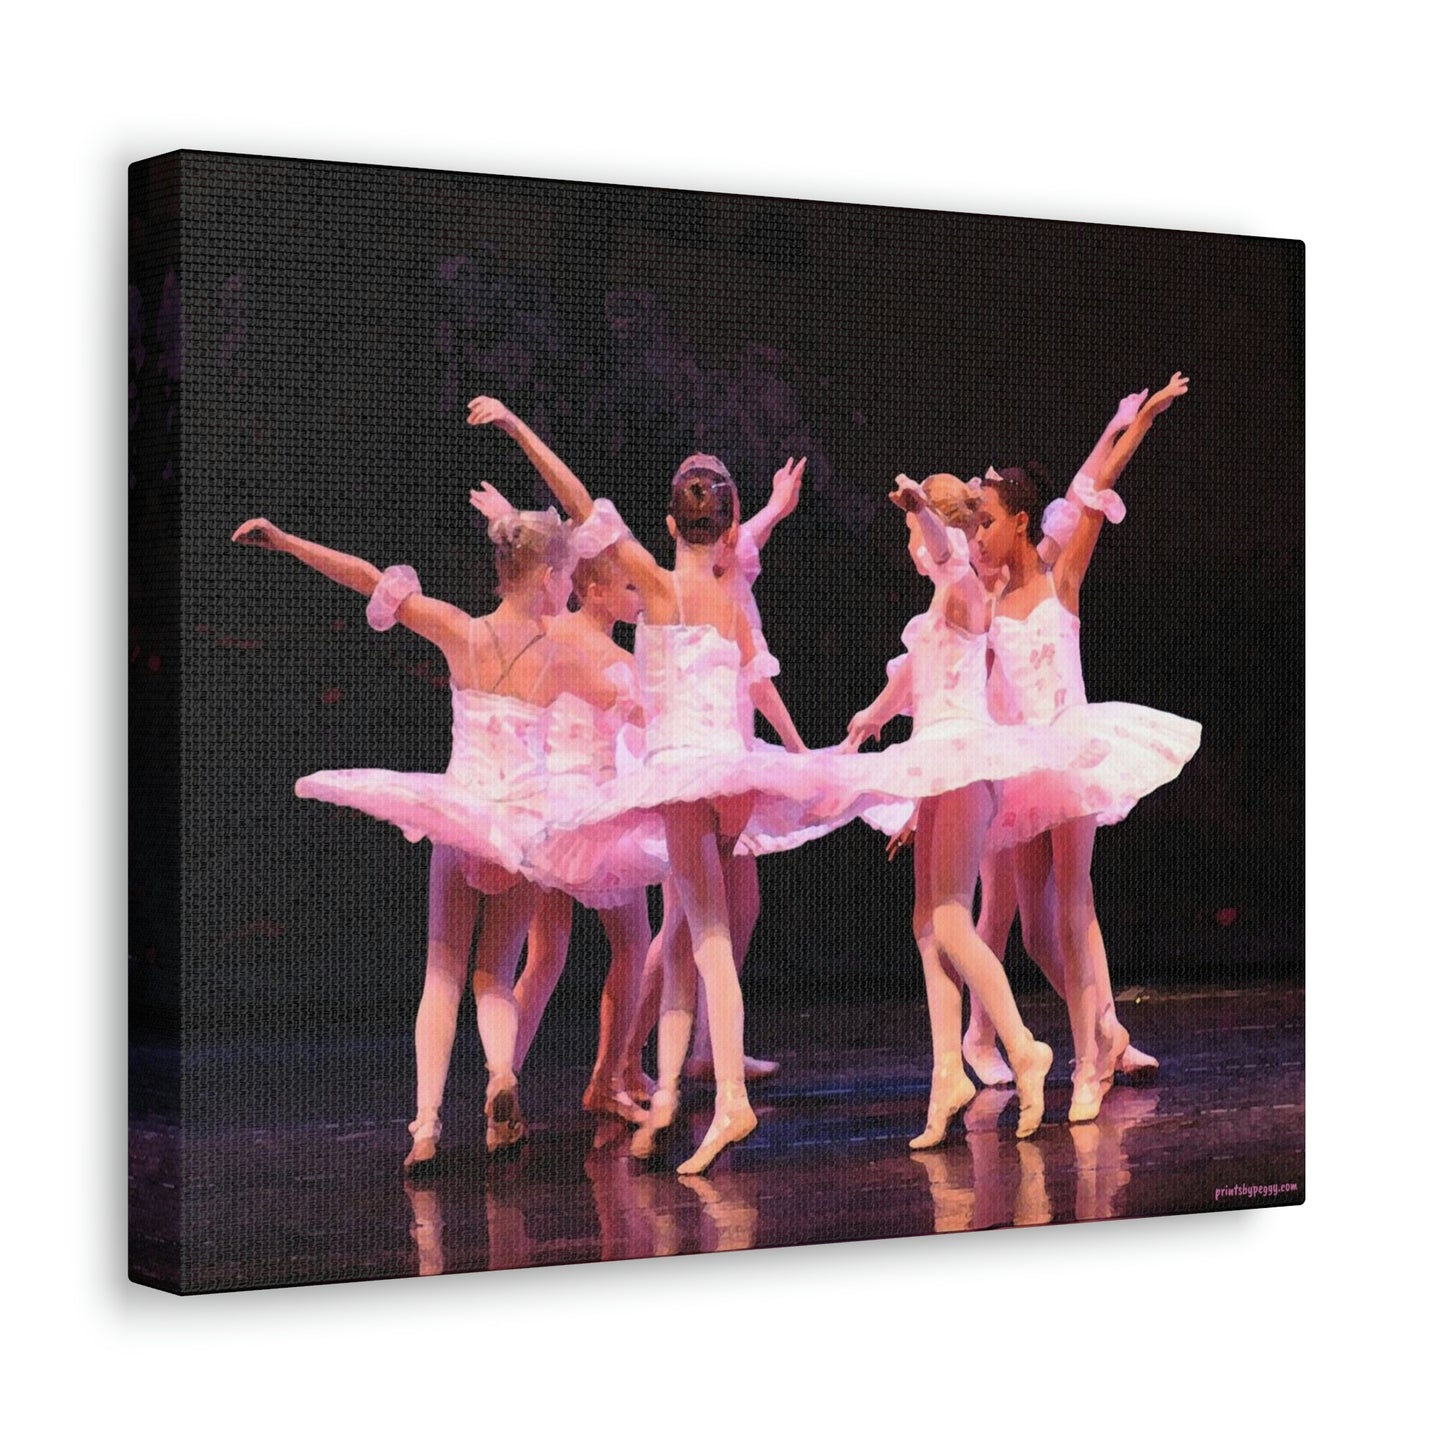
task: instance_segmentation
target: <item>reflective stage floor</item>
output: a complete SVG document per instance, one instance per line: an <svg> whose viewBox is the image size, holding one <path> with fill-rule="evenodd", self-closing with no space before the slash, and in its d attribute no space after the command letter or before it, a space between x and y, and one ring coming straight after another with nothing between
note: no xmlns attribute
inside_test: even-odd
<svg viewBox="0 0 1445 1445"><path fill-rule="evenodd" d="M486 1157L480 1108L484 1086L475 1037L460 1028L440 1158L424 1181L403 1178L412 1073L410 1039L220 1050L204 1058L202 1078L225 1084L196 1090L198 1118L185 1147L189 1290L211 1290L532 1266L1300 1203L1304 1197L1304 988L1277 985L1212 992L1153 992L1119 1010L1138 1043L1162 1060L1153 1081L1115 1087L1094 1124L1068 1125L1068 1023L1061 1003L1046 997L1021 1001L1030 1026L1056 1049L1044 1127L1026 1143L1012 1137L1018 1102L1010 1089L982 1090L939 1149L914 1155L906 1142L924 1123L928 1088L927 1023L922 1003L896 1001L865 1008L816 1001L788 1014L749 1013L749 1048L781 1059L784 1071L752 1089L760 1128L725 1153L705 1178L682 1180L673 1171L700 1138L711 1111L707 1092L693 1093L660 1158L642 1165L627 1155L627 1126L598 1125L579 1108L590 1044L582 1033L543 1032L521 1084L531 1137L514 1155ZM175 1131L146 1116L136 1099L131 1132L132 1277L148 1281L161 1272L153 1262L176 1201L165 1180L182 1151Z"/></svg>

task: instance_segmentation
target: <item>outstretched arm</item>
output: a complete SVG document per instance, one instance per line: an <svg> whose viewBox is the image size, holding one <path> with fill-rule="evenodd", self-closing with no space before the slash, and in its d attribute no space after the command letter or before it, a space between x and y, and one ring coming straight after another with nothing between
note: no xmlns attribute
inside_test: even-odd
<svg viewBox="0 0 1445 1445"><path fill-rule="evenodd" d="M580 524L593 515L595 500L574 472L525 423L498 400L480 395L469 402L468 423L475 426L494 425L517 441L569 517ZM645 595L659 600L668 594L668 585L663 571L649 553L628 533L615 543L613 556Z"/></svg>
<svg viewBox="0 0 1445 1445"><path fill-rule="evenodd" d="M952 560L952 549L945 524L929 504L921 485L902 473L895 478L894 490L888 499L905 512L914 516L920 528L924 544L935 563L942 565Z"/></svg>
<svg viewBox="0 0 1445 1445"><path fill-rule="evenodd" d="M753 679L748 685L751 702L773 728L785 748L792 752L806 752L807 748L800 736L782 699L770 677L765 676ZM745 671L750 668L758 656L758 642L746 617L735 604L732 610L731 634L738 647L741 665Z"/></svg>
<svg viewBox="0 0 1445 1445"><path fill-rule="evenodd" d="M262 517L244 523L233 532L232 542L287 553L332 581L371 598L384 574L366 559L340 552L283 531ZM426 597L418 591L406 597L396 609L395 617L411 630L433 642L447 654L453 646L465 646L469 636L470 617L450 604Z"/></svg>
<svg viewBox="0 0 1445 1445"><path fill-rule="evenodd" d="M468 423L473 426L494 425L518 443L568 515L576 522L585 521L593 509L593 499L578 477L529 426L498 400L483 395L471 400L468 407Z"/></svg>
<svg viewBox="0 0 1445 1445"><path fill-rule="evenodd" d="M787 463L774 474L771 499L751 518L742 524L742 530L748 534L755 547L760 550L766 545L776 524L791 514L798 504L803 470L806 464L806 458L795 460L790 457Z"/></svg>
<svg viewBox="0 0 1445 1445"><path fill-rule="evenodd" d="M753 683L750 688L750 694L753 704L773 728L783 745L788 751L797 753L806 752L807 748L796 728L785 704L771 678L763 678Z"/></svg>
<svg viewBox="0 0 1445 1445"><path fill-rule="evenodd" d="M1117 442L1113 444L1097 474L1089 473L1098 492L1110 491L1157 416L1188 391L1189 379L1176 371L1167 385L1144 402ZM1079 591L1103 526L1103 513L1095 507L1084 506L1079 524L1062 549L1053 570L1056 588L1072 610L1077 612Z"/></svg>
<svg viewBox="0 0 1445 1445"><path fill-rule="evenodd" d="M1136 419L1148 395L1147 389L1124 396L1119 402L1115 413L1101 434L1080 470L1089 476L1097 480L1118 438Z"/></svg>
<svg viewBox="0 0 1445 1445"><path fill-rule="evenodd" d="M853 716L842 748L848 752L856 752L869 738L877 738L888 721L906 710L911 705L912 691L912 675L911 658L906 655L899 659L897 668L890 665L888 681L874 701Z"/></svg>
<svg viewBox="0 0 1445 1445"><path fill-rule="evenodd" d="M987 629L986 609L988 594L974 571L966 555L959 555L942 519L929 505L921 486L901 473L896 479L894 492L890 494L890 501L916 518L926 548L931 558L940 567L951 563L949 572L935 577L935 585L946 589L945 614L950 624L974 635Z"/></svg>
<svg viewBox="0 0 1445 1445"><path fill-rule="evenodd" d="M232 535L232 542L290 554L336 583L370 598L381 578L382 572L364 559L336 551L285 532L263 517L242 523Z"/></svg>

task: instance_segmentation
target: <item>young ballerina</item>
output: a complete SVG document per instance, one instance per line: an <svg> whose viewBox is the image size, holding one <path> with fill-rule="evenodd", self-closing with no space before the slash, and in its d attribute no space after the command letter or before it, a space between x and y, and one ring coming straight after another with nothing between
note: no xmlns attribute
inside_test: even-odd
<svg viewBox="0 0 1445 1445"><path fill-rule="evenodd" d="M665 570L626 530L610 505L595 501L568 467L499 402L483 396L472 401L468 420L475 425L496 424L517 440L538 466L569 516L583 524L602 512L615 532L615 557L643 594L643 619L638 625L637 656L648 715L646 753L639 772L599 790L599 800L576 820L594 840L636 825L638 814L655 813L664 821L669 865L684 909L710 1018L717 1091L713 1118L698 1150L679 1166L680 1174L702 1173L728 1144L744 1138L757 1126L744 1079L742 999L732 952L724 861L759 803L780 803L768 816L776 832L805 817L821 821L834 807L825 772L800 753L749 749L741 717L744 692L775 726L788 716L757 655L748 621L717 578L723 548L736 545L737 491L723 464L712 457L689 457L675 475L667 529L676 543L675 569ZM695 978L693 969L666 973L659 1031L659 1083L638 1139L643 1152L677 1114L677 1084L691 1032ZM789 719L778 730L797 738Z"/></svg>
<svg viewBox="0 0 1445 1445"><path fill-rule="evenodd" d="M1077 527L1048 570L1039 559L1038 492L1025 472L1011 469L985 477L976 542L981 564L1006 577L988 636L1013 715L1029 724L1046 726L1062 736L1105 741L1109 753L1091 773L1089 786L1076 797L1043 796L1025 779L1004 788L994 832L999 845L1023 841L1047 831L1057 899L1058 931L1076 1056L1070 1121L1093 1120L1130 1041L1114 1010L1106 956L1093 900L1091 865L1096 826L1121 820L1140 797L1173 779L1199 747L1199 724L1132 704L1089 704L1084 690L1079 651L1079 595L1106 511L1120 505L1111 487L1157 416L1188 391L1188 380L1176 373L1168 385L1141 405L1095 474L1083 471L1070 489L1083 511ZM1039 886L1018 890L1025 931L1038 937L1048 925L1030 917L1045 890Z"/></svg>
<svg viewBox="0 0 1445 1445"><path fill-rule="evenodd" d="M736 548L722 554L722 582L749 622L758 654L771 659L753 589L761 573L761 550L768 542L777 523L792 514L798 503L806 458L791 458L774 474L771 498L755 515L740 524ZM634 1076L640 1075L641 1046L657 1024L661 996L663 959L668 950L679 950L683 958L690 957L690 941L676 889L664 881L662 924L648 952L642 988L642 1000L629 1052ZM740 971L746 962L760 913L760 892L756 857L745 845L726 862L733 954ZM712 1078L713 1064L706 1010L697 1016L691 1049L683 1073L701 1081ZM766 1078L778 1073L777 1061L745 1057L745 1077L750 1080ZM746 734L756 735L755 717L749 704Z"/></svg>
<svg viewBox="0 0 1445 1445"><path fill-rule="evenodd" d="M241 524L231 540L289 554L335 582L367 596L367 620L379 631L400 623L440 647L450 669L453 711L452 751L446 774L406 774L370 769L322 772L297 780L296 794L353 807L399 827L411 841L432 840L426 976L416 1022L417 1115L409 1127L414 1142L404 1164L409 1169L434 1158L441 1132L440 1113L480 894L487 895L473 973L478 1029L488 1068L486 1106L488 1151L517 1143L525 1133L515 1073L516 1007L511 987L521 946L539 891L520 871L527 847L546 822L547 783L543 748L547 708L569 690L601 708L614 705L618 692L579 653L547 638L543 622L564 604L573 559L567 529L551 511L498 517L489 527L502 601L487 617L472 617L450 604L424 595L414 570L401 565L382 572L368 562L286 533L263 518Z"/></svg>
<svg viewBox="0 0 1445 1445"><path fill-rule="evenodd" d="M1002 959L1015 918L1020 914L1019 896L1022 891L1029 899L1022 912L1025 950L1061 998L1065 996L1065 971L1058 931L1057 899L1048 835L1043 834L1022 844L986 851L981 863L978 933ZM1099 474L1119 437L1136 417L1149 392L1145 390L1124 396L1082 468L1065 497L1055 499L1044 508L1040 526L1042 537L1037 549L1040 564L1050 569L1078 527L1090 502L1086 479ZM985 1010L971 999L963 1046L964 1061L986 1087L1011 1083L1012 1074L997 1048L997 1038ZM1023 720L1009 695L1002 668L991 667L988 688L989 711L996 721L1015 723ZM1157 1070L1159 1061L1130 1043L1119 1059L1118 1072L1141 1078ZM1123 521L1123 501L1114 496L1104 509L1110 522ZM986 586L993 580L986 568L981 574Z"/></svg>
<svg viewBox="0 0 1445 1445"><path fill-rule="evenodd" d="M641 1071L641 1044L656 1024L661 994L661 960L664 949L680 950L689 956L690 945L675 887L656 870L664 889L663 926L649 947L644 895L635 894L623 905L620 890L612 888L599 906L614 957L604 994L597 1069L584 1097L584 1106L636 1122L642 1112L635 1100L651 1097L651 1083ZM607 552L594 559L580 558L573 579L579 610L561 615L551 626L552 634L581 646L622 686L635 690L635 660L611 639L613 625L635 623L641 607L640 593ZM518 1066L522 1063L565 964L572 922L571 892L592 873L589 856L572 856L556 887L542 897L528 935L527 963L516 989L519 1013ZM769 502L740 527L734 549L719 549L719 575L749 620L763 665L777 668L762 637L760 618L751 588L761 571L759 554L777 523L796 509L806 459L791 459L775 474ZM740 967L746 957L759 913L757 866L751 854L738 853L724 860L734 955ZM549 770L579 783L591 772L604 779L616 773L607 759L618 729L602 715L594 715L601 732L593 752L568 745L580 728L575 719L567 719L564 736L549 744ZM713 1069L705 1011L698 1018L687 1072L694 1077L710 1077ZM514 434L538 468L561 464L530 430L507 411ZM646 952L645 1005L638 1009L639 988L630 971L640 938ZM745 1077L763 1078L777 1072L777 1063L745 1057ZM780 703L774 712L787 742L801 751L802 743ZM496 491L485 486L472 499L485 514L496 503ZM754 732L752 708L748 706L748 735ZM661 851L663 844L648 837L648 846Z"/></svg>
<svg viewBox="0 0 1445 1445"><path fill-rule="evenodd" d="M988 718L985 690L985 655L990 599L968 561L968 532L978 504L958 478L941 473L920 485L900 475L890 499L908 514L909 550L920 573L935 581L935 593L929 611L911 620L903 635L907 651L876 700L853 718L845 746L855 750L900 711L911 710L914 722L909 740L868 757L891 795L914 805L915 936L923 963L933 1049L933 1070L926 1126L909 1144L915 1150L941 1144L952 1118L977 1092L962 1065L962 982L985 1001L1014 1066L1021 1105L1016 1137L1028 1139L1043 1121L1045 1081L1053 1059L1049 1046L1035 1039L1022 1021L1002 966L973 928L972 903L984 841L995 812L994 788L1000 780L1048 770L1059 776L1082 773L1089 763L1072 741L1050 738L1044 729L999 727Z"/></svg>
<svg viewBox="0 0 1445 1445"><path fill-rule="evenodd" d="M583 1096L584 1109L641 1124L647 1115L630 1089L639 1081L627 1078L628 1051L651 934L645 887L625 885L650 867L660 877L665 868L665 843L660 822L653 829L640 828L630 847L649 856L616 860L619 886L610 886L601 858L571 849L566 856L543 857L535 847L527 860L533 877L556 884L542 896L529 928L526 965L515 989L518 1011L517 1068L524 1063L546 1007L565 966L572 931L574 896L597 911L609 944L611 961L600 1004L598 1052L593 1072ZM549 627L549 636L586 652L604 676L615 685L625 705L602 711L572 697L560 699L551 711L547 734L550 816L565 817L587 800L593 787L616 777L618 748L631 711L641 703L634 657L611 638L615 623L634 624L641 610L641 594L607 551L594 558L579 558L572 579L578 610L560 615Z"/></svg>

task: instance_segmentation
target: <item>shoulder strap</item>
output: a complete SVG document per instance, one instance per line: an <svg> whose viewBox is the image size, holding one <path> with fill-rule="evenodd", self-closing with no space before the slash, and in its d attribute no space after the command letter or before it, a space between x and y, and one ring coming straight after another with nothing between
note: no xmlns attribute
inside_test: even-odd
<svg viewBox="0 0 1445 1445"><path fill-rule="evenodd" d="M499 666L505 669L506 665L506 659L496 632L488 618L482 616L481 620L490 638L497 656Z"/></svg>
<svg viewBox="0 0 1445 1445"><path fill-rule="evenodd" d="M511 659L507 659L496 631L487 617L479 618L485 627L493 645L500 668L499 673L489 691L494 694L499 693L518 660L545 635L540 629L525 643ZM534 680L533 692L537 685Z"/></svg>
<svg viewBox="0 0 1445 1445"><path fill-rule="evenodd" d="M672 581L675 601L677 609L678 621L679 625L686 625L679 579L675 570L672 574Z"/></svg>
<svg viewBox="0 0 1445 1445"><path fill-rule="evenodd" d="M495 692L499 690L510 674L517 661L537 643L544 635L540 630L509 660L505 664L503 670L494 683L492 691ZM534 680L533 692L536 685Z"/></svg>

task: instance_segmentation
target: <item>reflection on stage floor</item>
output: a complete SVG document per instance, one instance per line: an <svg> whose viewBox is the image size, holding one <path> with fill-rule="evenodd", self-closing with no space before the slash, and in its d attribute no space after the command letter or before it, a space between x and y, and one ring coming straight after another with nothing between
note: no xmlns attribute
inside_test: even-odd
<svg viewBox="0 0 1445 1445"><path fill-rule="evenodd" d="M539 1042L522 1085L531 1136L511 1155L486 1156L476 1051L461 1049L449 1090L442 1151L425 1177L402 1176L411 1067L408 1040L216 1051L202 1072L229 1085L202 1093L202 1114L185 1147L192 1289L208 1290L547 1265L1157 1215L1297 1202L1304 1198L1304 1002L1301 988L1274 986L1230 991L1156 993L1120 1009L1126 1024L1162 1064L1154 1079L1112 1089L1095 1123L1069 1126L1067 1017L1053 1000L1032 1000L1024 1012L1057 1055L1044 1127L1028 1142L1014 1139L1017 1100L1011 1089L982 1089L938 1150L911 1154L906 1143L923 1123L928 1087L927 1029L920 1005L889 1002L870 1019L814 1001L801 1013L750 1018L750 1043L774 1047L784 1071L753 1090L760 1128L699 1178L678 1178L674 1166L698 1143L711 1113L708 1093L695 1092L657 1159L641 1164L627 1154L628 1127L580 1113L588 1040L554 1032ZM132 1227L142 1237L165 1213L161 1176L178 1140L162 1125L141 1117L132 1123Z"/></svg>

